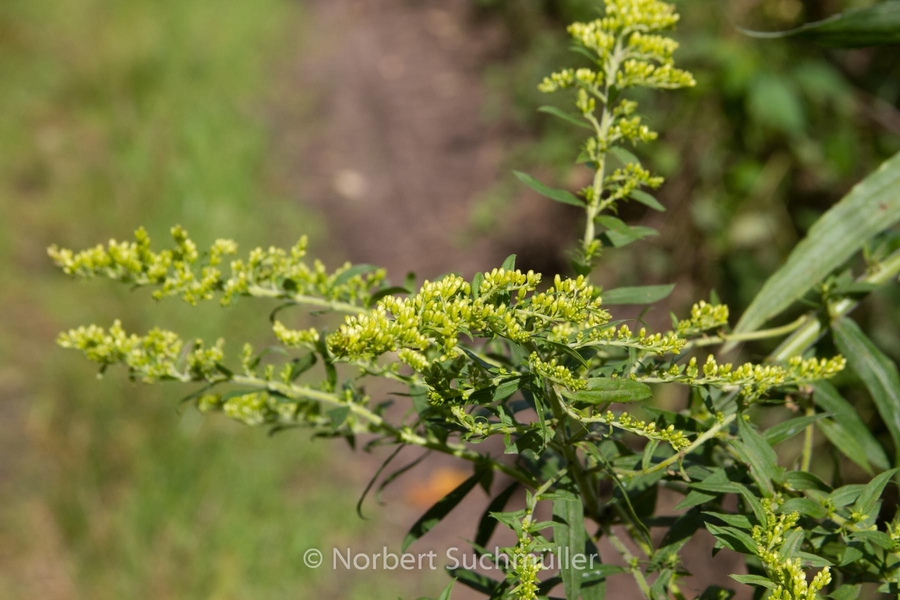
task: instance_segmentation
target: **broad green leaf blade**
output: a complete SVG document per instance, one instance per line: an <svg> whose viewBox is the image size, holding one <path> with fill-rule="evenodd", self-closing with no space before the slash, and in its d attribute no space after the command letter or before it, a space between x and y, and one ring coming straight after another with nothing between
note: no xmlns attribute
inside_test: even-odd
<svg viewBox="0 0 900 600"><path fill-rule="evenodd" d="M675 285L669 285L650 286L632 287L624 287L605 291L601 294L604 305L639 305L652 304L664 299L670 295L674 289Z"/></svg>
<svg viewBox="0 0 900 600"><path fill-rule="evenodd" d="M543 106L537 109L538 111L555 116L573 125L593 131L593 127L584 119L572 114L567 113L556 107L550 106Z"/></svg>
<svg viewBox="0 0 900 600"><path fill-rule="evenodd" d="M563 582L567 600L578 600L581 584L581 570L576 568L573 558L584 553L587 541L584 525L584 517L583 506L580 498L573 494L553 500L554 532L554 543L557 547L557 552L560 568L560 572Z"/></svg>
<svg viewBox="0 0 900 600"><path fill-rule="evenodd" d="M866 471L871 473L871 465L882 470L889 468L890 462L881 444L877 441L852 405L843 398L835 387L824 381L815 383L813 398L816 404L832 414L833 420L827 419L819 423L818 427L834 446Z"/></svg>
<svg viewBox="0 0 900 600"><path fill-rule="evenodd" d="M627 403L643 401L652 397L652 390L646 384L626 378L604 378L589 378L587 386L584 390L574 391L563 389L562 394L566 397L578 402L594 404L617 403Z"/></svg>
<svg viewBox="0 0 900 600"><path fill-rule="evenodd" d="M569 192L549 187L538 181L529 175L521 172L513 172L517 178L537 193L558 202L584 208L585 203Z"/></svg>
<svg viewBox="0 0 900 600"><path fill-rule="evenodd" d="M825 213L810 230L806 238L798 244L785 263L765 284L739 321L733 333L740 334L754 331L770 319L780 313L850 258L874 236L900 221L900 152L860 183L844 198ZM722 350L726 351L735 344L730 343Z"/></svg>
<svg viewBox="0 0 900 600"><path fill-rule="evenodd" d="M483 476L483 472L479 471L467 479L429 509L412 527L405 537L402 544L402 551L405 552L411 544L424 535L434 527L462 501L465 497L479 482Z"/></svg>
<svg viewBox="0 0 900 600"><path fill-rule="evenodd" d="M900 377L896 364L875 346L854 321L845 317L832 324L836 346L847 360L852 370L861 378L872 397L880 414L892 437L895 448L895 460L900 463Z"/></svg>
<svg viewBox="0 0 900 600"><path fill-rule="evenodd" d="M886 1L867 8L852 9L818 22L809 23L793 30L778 32L743 31L748 35L761 38L779 38L790 37L809 40L820 44L833 47L852 48L900 44L900 1Z"/></svg>

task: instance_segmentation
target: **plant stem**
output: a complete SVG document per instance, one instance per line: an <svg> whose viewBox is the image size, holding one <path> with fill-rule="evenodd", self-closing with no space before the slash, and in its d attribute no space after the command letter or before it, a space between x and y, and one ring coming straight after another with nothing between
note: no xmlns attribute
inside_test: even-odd
<svg viewBox="0 0 900 600"><path fill-rule="evenodd" d="M359 314L367 312L366 308L347 303L309 296L296 294L291 294L279 289L260 286L251 286L248 290L248 294L253 297L270 298L279 298L289 300L301 304L309 305L344 313L353 314Z"/></svg>
<svg viewBox="0 0 900 600"><path fill-rule="evenodd" d="M342 398L320 390L290 385L247 376L232 376L231 381L237 384L276 392L292 399L304 398L349 408L351 412L369 422L373 428L382 430L395 438L397 442L414 445L433 450L478 464L487 464L493 469L503 473L528 487L534 487L535 482L520 471L488 456L471 450L464 445L440 441L423 437L406 428L398 428L388 423L380 416L374 413L364 406L353 402L348 402Z"/></svg>
<svg viewBox="0 0 900 600"><path fill-rule="evenodd" d="M804 444L800 467L802 471L809 471L811 465L814 437L814 425L810 424L805 428L804 437ZM810 402L806 409L806 415L811 416L815 415L815 406Z"/></svg>
<svg viewBox="0 0 900 600"><path fill-rule="evenodd" d="M655 465L647 469L639 471L633 470L628 470L618 471L621 475L639 476L654 473L667 468L701 446L716 435L723 429L732 423L736 418L738 414L734 413L725 417L719 422L718 422L696 439L690 446Z"/></svg>
<svg viewBox="0 0 900 600"><path fill-rule="evenodd" d="M650 585L647 581L645 576L639 566L638 559L631 553L620 539L613 532L611 528L607 528L605 532L611 544L619 553L628 565L631 572L645 598L649 599L652 597Z"/></svg>

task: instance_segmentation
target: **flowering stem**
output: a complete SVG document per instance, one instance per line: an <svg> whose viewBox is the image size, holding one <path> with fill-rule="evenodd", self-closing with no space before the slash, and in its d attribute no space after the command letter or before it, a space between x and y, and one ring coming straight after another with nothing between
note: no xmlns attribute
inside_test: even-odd
<svg viewBox="0 0 900 600"><path fill-rule="evenodd" d="M641 471L633 470L626 470L616 471L620 474L630 476L637 476L651 474L667 468L700 447L706 442L717 435L720 431L730 425L737 418L737 412L726 416L701 435L689 446L683 450L674 454L668 458L653 466Z"/></svg>

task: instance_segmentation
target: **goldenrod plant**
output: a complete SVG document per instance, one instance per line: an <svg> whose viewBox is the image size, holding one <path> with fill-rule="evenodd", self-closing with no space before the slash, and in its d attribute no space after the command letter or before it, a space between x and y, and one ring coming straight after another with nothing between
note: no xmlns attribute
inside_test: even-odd
<svg viewBox="0 0 900 600"><path fill-rule="evenodd" d="M654 210L665 210L649 192L663 183L628 150L658 137L644 122L628 90L638 87L671 90L694 86L694 76L674 65L677 43L665 35L680 19L673 5L656 0L607 0L600 18L568 27L580 65L551 74L539 86L546 93L572 93L574 112L544 109L589 133L576 160L593 172L592 184L576 193L553 189L522 173L519 178L539 193L584 211L585 225L570 279L517 270L514 257L469 281L455 274L403 288L390 285L384 270L348 264L334 271L307 260L305 238L289 250L257 248L242 256L233 240L219 240L202 251L180 227L172 228L172 246L157 251L142 228L131 242L113 242L80 252L51 247L49 256L69 276L100 277L151 290L155 299L177 296L189 303L277 302L271 316L274 351L224 341L184 340L173 332L128 333L117 320L108 329L92 325L62 333L58 342L106 368L122 365L134 380L196 385L186 399L203 412L219 412L250 425L293 430L394 449L376 479L401 450L440 452L472 464L473 474L424 515L401 543L404 552L479 485L492 497L486 512L473 525L472 552L496 567L490 574L454 568L452 578L493 598L603 598L609 577L631 577L644 598L728 598L734 593L723 586L695 591L679 555L694 535L712 534L716 549L742 554L746 567L732 578L773 599L856 598L865 583L894 594L900 581L900 521L883 513L881 495L897 472L895 462L829 380L851 368L871 392L896 448L900 450L900 383L896 368L847 316L863 296L900 274L900 253L880 234L899 219L900 160L895 157L829 212L784 266L795 276L775 289L768 285L751 308L753 326L731 331L727 306L701 300L668 331L652 332L638 322L616 320L603 300L643 305L663 299L672 288L599 289L590 277L606 246L622 247L654 233L616 218L622 203L639 202ZM782 345L765 361L735 365L708 352L719 345L782 337ZM869 480L844 486L840 459L822 468L812 460L819 443L856 464ZM819 308L786 325L758 328L814 289ZM344 315L338 328L292 326L291 308ZM410 409L400 414L365 391L373 379L389 383ZM664 385L688 389L686 404L673 412L653 405L654 393ZM831 275L866 244L866 269L855 281L850 270ZM493 551L488 549L499 523L513 531L516 544ZM774 447L802 435L801 453L788 459ZM657 508L659 491L683 496L672 512ZM817 341L830 330L843 356L818 349ZM623 555L613 564L598 562L601 543ZM501 440L506 453L490 453L481 443L495 436ZM877 219L859 215L858 204L884 207ZM517 493L525 495L525 509L506 510ZM536 510L546 503L553 520L538 521ZM813 261L816 279L795 275ZM853 236L839 226L860 217ZM580 554L593 560L561 560Z"/></svg>

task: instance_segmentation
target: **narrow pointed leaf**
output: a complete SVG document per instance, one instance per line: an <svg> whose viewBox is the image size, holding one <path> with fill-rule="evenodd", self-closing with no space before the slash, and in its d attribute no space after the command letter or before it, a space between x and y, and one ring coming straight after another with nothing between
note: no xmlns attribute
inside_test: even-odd
<svg viewBox="0 0 900 600"><path fill-rule="evenodd" d="M411 544L420 538L433 528L456 507L479 482L483 476L482 471L478 471L462 483L434 505L415 523L405 537L402 544L402 551L405 552Z"/></svg>
<svg viewBox="0 0 900 600"><path fill-rule="evenodd" d="M606 291L602 293L603 305L639 305L652 304L668 297L674 289L675 285L669 285L650 286L630 287L624 287Z"/></svg>
<svg viewBox="0 0 900 600"><path fill-rule="evenodd" d="M560 570L567 600L578 600L581 584L581 571L574 568L572 558L584 553L587 540L584 524L584 513L581 499L573 495L553 500L554 530L554 542L558 549Z"/></svg>
<svg viewBox="0 0 900 600"><path fill-rule="evenodd" d="M578 391L562 390L564 396L578 402L594 404L617 403L627 403L643 401L652 397L652 389L644 383L625 378L612 378L604 377L588 379L587 388Z"/></svg>
<svg viewBox="0 0 900 600"><path fill-rule="evenodd" d="M900 374L895 363L882 352L874 344L851 319L844 318L834 323L833 328L836 345L847 360L851 368L862 380L870 393L882 418L894 441L896 461L900 462Z"/></svg>
<svg viewBox="0 0 900 600"><path fill-rule="evenodd" d="M900 2L888 0L867 8L851 9L824 20L810 23L789 31L775 32L743 31L748 35L761 38L781 38L790 37L807 40L820 44L833 47L852 48L900 44Z"/></svg>
<svg viewBox="0 0 900 600"><path fill-rule="evenodd" d="M585 120L575 115L567 113L556 107L550 106L543 106L537 109L541 112L552 115L578 127L593 130L593 127Z"/></svg>
<svg viewBox="0 0 900 600"><path fill-rule="evenodd" d="M821 421L817 426L831 443L851 460L868 472L872 473L872 466L882 470L889 468L890 462L881 444L877 441L852 405L843 398L835 387L824 381L814 384L814 400L816 404L831 413L834 418Z"/></svg>
<svg viewBox="0 0 900 600"><path fill-rule="evenodd" d="M823 215L810 230L806 238L798 244L785 263L765 284L737 324L734 333L739 334L753 331L784 310L860 250L871 238L900 221L900 195L896 191L900 186L900 152L860 183L846 196ZM727 344L724 352L734 345Z"/></svg>
<svg viewBox="0 0 900 600"><path fill-rule="evenodd" d="M549 187L538 181L529 175L521 172L513 172L517 178L526 185L539 194L558 202L583 208L585 206L584 202L569 192L562 190Z"/></svg>

